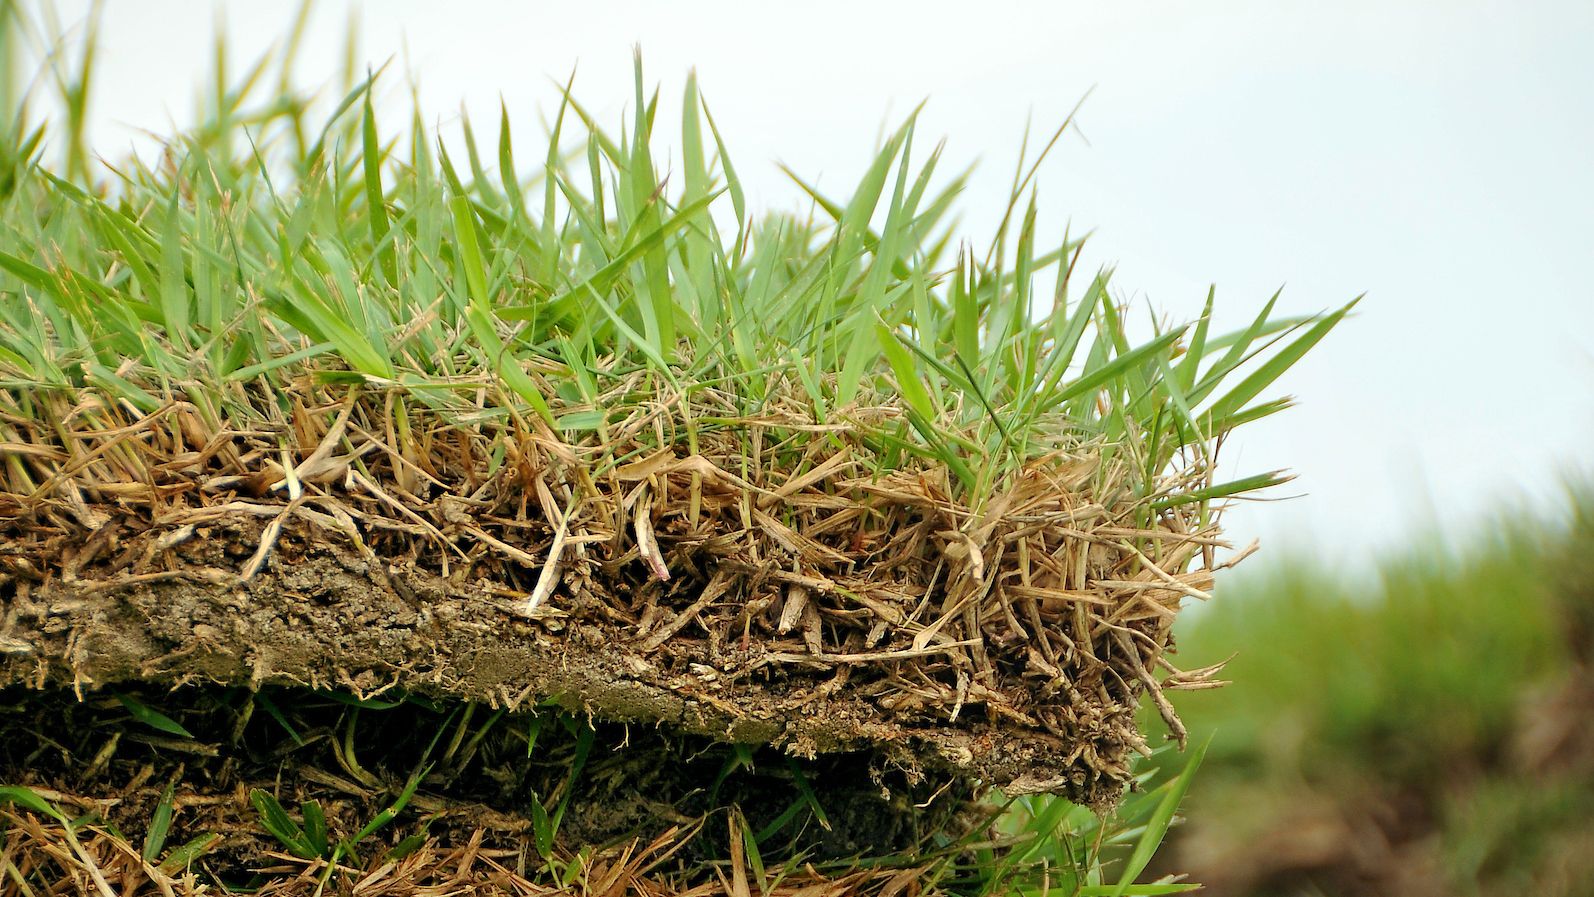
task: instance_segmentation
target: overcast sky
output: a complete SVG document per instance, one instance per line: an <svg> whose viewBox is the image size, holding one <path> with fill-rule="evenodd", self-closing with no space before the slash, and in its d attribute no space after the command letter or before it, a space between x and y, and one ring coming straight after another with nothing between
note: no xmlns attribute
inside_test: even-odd
<svg viewBox="0 0 1594 897"><path fill-rule="evenodd" d="M662 85L661 122L672 121L685 73L694 66L754 202L767 208L799 203L777 160L843 194L866 166L878 134L928 97L920 134L947 137L943 171L982 160L963 202L969 235L982 241L999 215L1026 119L1049 130L1093 87L1079 119L1084 136L1070 136L1041 174L1042 232L1095 229L1087 265L1115 264L1120 294L1178 319L1197 315L1209 284L1216 284L1222 319L1236 326L1282 285L1281 309L1308 314L1368 294L1358 312L1281 384L1301 406L1232 440L1226 462L1235 475L1290 466L1301 478L1281 491L1302 498L1238 508L1227 521L1237 538L1260 535L1276 559L1290 546L1345 560L1436 524L1456 533L1474 529L1500 499L1553 500L1567 472L1588 469L1594 417L1594 2L1259 2L965 3L389 2L320 5L300 64L304 85L338 68L345 22L358 11L362 55L376 66L389 58L418 77L427 114L447 127L464 101L480 131L493 131L501 96L516 120L520 154L556 103L556 88L579 61L576 94L613 123L631 100L631 48L642 45L649 81ZM118 156L140 129L192 123L197 83L208 72L215 19L225 19L235 61L255 57L286 30L290 4L221 2L214 18L196 3L128 1L107 4L91 131L101 153ZM57 3L63 22L81 20L87 3ZM406 85L398 77L388 83L397 120Z"/></svg>

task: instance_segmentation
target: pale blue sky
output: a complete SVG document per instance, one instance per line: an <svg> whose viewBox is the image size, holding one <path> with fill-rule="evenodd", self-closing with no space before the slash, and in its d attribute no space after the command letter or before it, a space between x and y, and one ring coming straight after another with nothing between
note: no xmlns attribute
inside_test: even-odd
<svg viewBox="0 0 1594 897"><path fill-rule="evenodd" d="M1435 523L1459 533L1477 524L1496 499L1555 496L1563 472L1588 469L1594 409L1594 2L1257 2L1076 4L954 3L386 3L361 7L362 52L376 65L393 55L419 77L427 112L447 123L464 99L480 129L492 130L500 95L528 132L579 58L578 96L614 121L631 98L631 46L642 44L651 80L663 84L662 121L671 120L684 73L695 65L755 203L789 207L798 197L773 164L778 159L842 193L861 171L880 128L929 97L920 133L947 137L946 171L980 157L984 161L964 200L970 234L983 235L998 216L1026 116L1049 129L1094 85L1080 119L1087 141L1071 136L1042 173L1042 230L1096 229L1088 264L1116 264L1122 294L1178 318L1194 315L1212 282L1227 321L1237 322L1283 285L1282 308L1313 312L1368 294L1357 315L1283 382L1301 406L1232 440L1225 460L1237 475L1288 465L1300 473L1295 501L1239 507L1228 520L1235 537L1261 536L1275 558L1289 545L1344 559ZM196 82L208 68L213 22L188 2L108 3L93 120L96 145L112 156L143 128L191 121ZM237 60L253 57L284 30L290 4L221 3ZM323 3L300 67L306 84L334 70L351 4ZM87 3L59 3L63 21L79 19Z"/></svg>

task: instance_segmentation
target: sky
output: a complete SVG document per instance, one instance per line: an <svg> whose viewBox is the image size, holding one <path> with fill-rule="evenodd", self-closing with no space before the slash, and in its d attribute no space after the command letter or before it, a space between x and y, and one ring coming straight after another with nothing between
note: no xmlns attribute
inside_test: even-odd
<svg viewBox="0 0 1594 897"><path fill-rule="evenodd" d="M494 133L501 99L518 126L517 153L557 105L558 83L576 72L575 94L603 120L617 124L632 98L632 49L641 46L648 82L661 87L660 122L672 121L687 71L695 68L755 208L799 208L801 199L777 161L841 194L862 174L881 133L926 100L918 133L947 140L941 171L979 161L962 201L966 233L982 245L1001 215L1026 123L1049 132L1084 98L1077 124L1040 172L1040 233L1093 232L1083 266L1113 265L1119 298L1177 320L1193 318L1215 284L1219 323L1238 328L1278 289L1283 313L1317 313L1366 294L1356 313L1276 386L1300 405L1232 437L1222 461L1235 476L1289 467L1299 478L1276 492L1290 500L1239 505L1225 522L1237 542L1260 536L1269 555L1355 564L1432 530L1459 537L1486 527L1500 504L1555 506L1567 478L1589 470L1594 433L1594 43L1594 2L1427 0L1366 2L1030 3L856 2L406 2L319 4L299 64L300 84L318 84L340 68L346 24L355 21L362 61L396 64L381 107L402 123L412 75L426 113L447 131L465 108L480 132ZM139 132L192 123L218 22L224 23L234 61L252 59L285 33L294 7L270 2L140 2L106 3L90 132L96 148L111 158L138 144ZM58 2L62 23L82 21L88 3Z"/></svg>

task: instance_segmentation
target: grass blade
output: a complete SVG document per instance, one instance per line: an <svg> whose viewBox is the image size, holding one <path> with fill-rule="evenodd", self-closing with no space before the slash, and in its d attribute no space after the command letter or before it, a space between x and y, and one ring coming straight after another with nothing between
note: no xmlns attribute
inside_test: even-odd
<svg viewBox="0 0 1594 897"><path fill-rule="evenodd" d="M117 694L118 700L135 720L156 730L188 739L194 739L193 734L180 724L168 716L146 705L129 695Z"/></svg>
<svg viewBox="0 0 1594 897"><path fill-rule="evenodd" d="M1112 892L1112 897L1124 897L1129 894L1134 881L1147 866L1174 820L1175 814L1189 787L1210 743L1210 738L1193 750L1181 773L1164 787L1166 791L1148 819L1143 833L1127 861L1117 885Z"/></svg>

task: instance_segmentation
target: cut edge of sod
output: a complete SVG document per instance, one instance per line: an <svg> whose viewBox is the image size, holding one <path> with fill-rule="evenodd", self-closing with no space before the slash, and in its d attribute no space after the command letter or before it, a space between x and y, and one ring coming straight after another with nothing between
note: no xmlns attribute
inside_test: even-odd
<svg viewBox="0 0 1594 897"><path fill-rule="evenodd" d="M1274 316L1275 295L1241 331L1210 333L1212 296L1197 321L1135 337L1103 271L1078 283L1079 239L1048 246L1036 231L1035 170L1057 138L1016 170L1007 213L983 255L957 243L951 212L964 178L935 179L939 151L916 157L914 117L888 136L851 197L831 198L804 182L814 214L754 216L695 79L685 84L678 164L663 178L653 155L656 103L638 62L630 123L606 132L565 89L540 166L523 176L505 111L495 158L484 159L467 119L460 159L414 116L403 141L380 127L367 76L317 125L288 84L298 34L232 84L214 83L204 124L170 140L156 164L128 160L97 181L81 136L92 52L55 54L35 86L57 84L67 109L65 164L53 171L26 90L0 121L0 581L14 610L1 667L7 682L280 681L440 690L503 704L554 697L591 710L767 741L799 752L876 746L897 762L975 776L1015 792L1053 791L1101 808L1117 801L1147 743L1134 712L1147 696L1181 744L1186 733L1163 692L1213 686L1218 668L1183 671L1170 662L1172 620L1185 598L1206 599L1215 572L1249 553L1220 558L1222 503L1284 481L1279 472L1218 481L1214 455L1233 429L1289 407L1265 393L1355 305L1305 319ZM539 672L495 676L479 658L506 645L551 670L591 656L579 695ZM252 644L260 624L323 654L296 672L273 666ZM31 33L20 10L6 3L7 40ZM421 636L446 629L454 644L441 660ZM355 665L339 645L374 638Z"/></svg>

